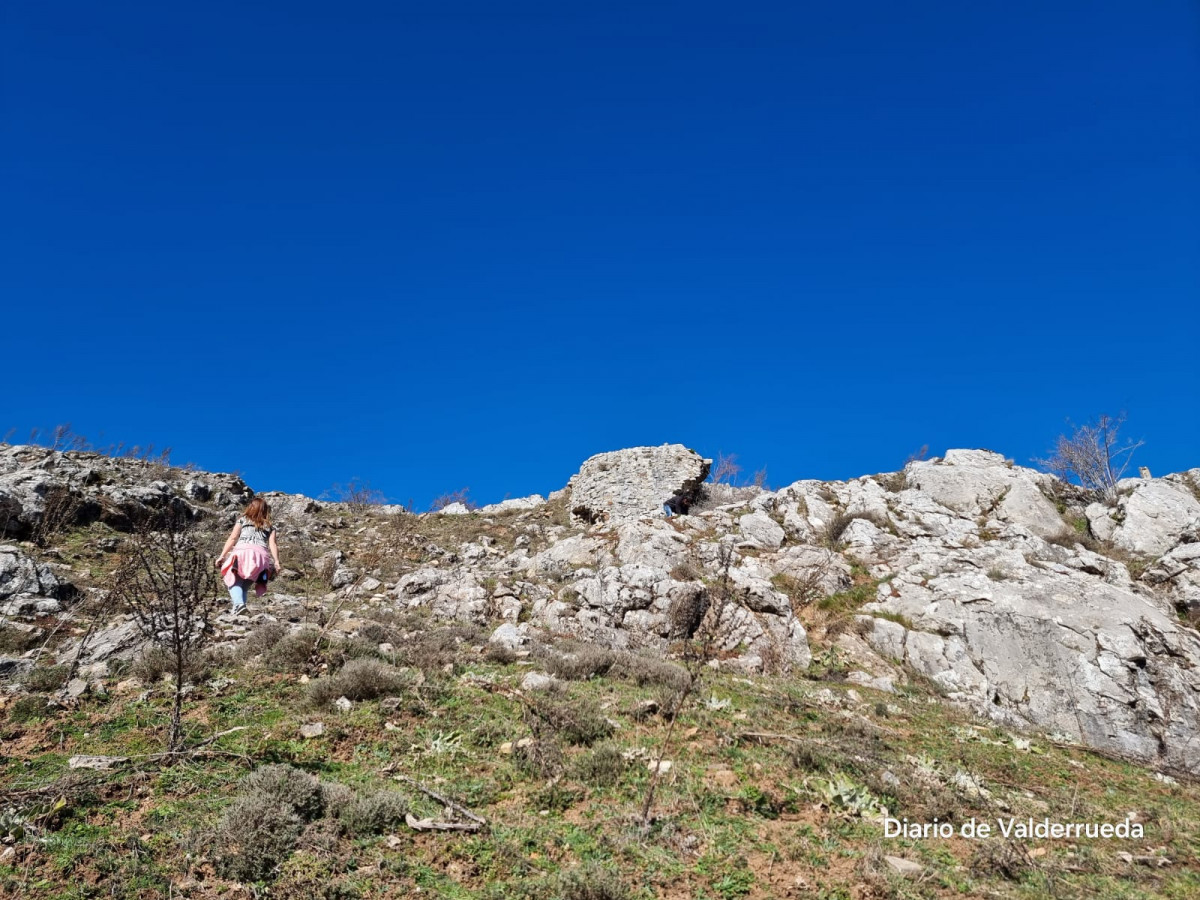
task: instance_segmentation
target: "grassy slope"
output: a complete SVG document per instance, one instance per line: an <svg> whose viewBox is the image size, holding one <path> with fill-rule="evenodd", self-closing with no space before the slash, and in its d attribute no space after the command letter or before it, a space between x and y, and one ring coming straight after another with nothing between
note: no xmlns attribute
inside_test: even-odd
<svg viewBox="0 0 1200 900"><path fill-rule="evenodd" d="M402 826L385 835L342 837L335 846L292 854L273 890L275 896L405 897L417 887L440 897L609 897L623 894L603 877L616 873L630 897L930 897L934 896L1191 897L1200 890L1200 787L1160 782L1143 769L1037 739L1024 751L1005 734L918 694L896 698L864 692L857 703L840 684L709 674L681 716L648 835L636 823L650 773L642 758L615 767L606 749L565 746L561 777L500 748L531 733L520 700L481 683L514 689L529 665L488 662L465 643L448 673L437 667L392 710L366 700L347 713L311 708L298 675L233 664L220 674L234 683L198 689L188 709L195 738L237 726L248 727L169 767L145 756L160 750L167 691L89 699L74 709L4 725L0 790L42 831L38 840L21 842L0 870L0 890L20 897L162 896L171 884L176 896L217 897L239 889L214 875L211 836L248 763L286 762L363 791L401 773L462 802L490 820L491 830L479 835L415 833ZM994 819L1003 805L1020 817L1113 821L1135 810L1148 829L1145 840L1045 841L883 840L881 825L845 807L857 803L868 811L874 797L896 816ZM594 700L618 726L609 742L623 751L656 751L669 726L657 715L640 721L631 710L663 689L603 677L569 684L551 700ZM66 759L78 753L130 756L133 764L116 773L68 773ZM881 856L903 855L927 867L919 880L888 878ZM977 777L993 797L975 796L952 780L960 769ZM408 790L416 814L445 818L439 804ZM1165 868L1121 861L1120 852L1171 859ZM323 737L299 738L299 724L317 719L328 726ZM828 789L825 782L839 774L870 793ZM572 883L560 880L571 869L587 873Z"/></svg>

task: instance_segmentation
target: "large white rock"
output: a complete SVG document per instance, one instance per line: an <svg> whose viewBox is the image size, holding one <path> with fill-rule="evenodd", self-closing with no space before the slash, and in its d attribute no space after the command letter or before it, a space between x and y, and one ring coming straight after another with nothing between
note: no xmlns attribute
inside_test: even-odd
<svg viewBox="0 0 1200 900"><path fill-rule="evenodd" d="M905 470L908 486L926 494L942 506L966 516L993 516L1003 521L1021 525L1040 536L1047 537L1061 533L1066 526L1055 506L1042 492L1053 482L1053 476L1009 464L1002 455L984 450L949 450L943 459L910 463Z"/></svg>
<svg viewBox="0 0 1200 900"><path fill-rule="evenodd" d="M664 504L675 495L693 499L708 474L711 461L680 444L665 444L658 447L640 447L599 454L586 460L577 474L569 482L571 514L578 520L589 523L612 520L633 519L645 516L662 517Z"/></svg>
<svg viewBox="0 0 1200 900"><path fill-rule="evenodd" d="M1112 530L1112 539L1119 547L1135 553L1151 556L1161 556L1179 542L1181 533L1200 524L1200 501L1183 484L1162 479L1154 479L1138 482L1130 495L1120 498L1118 506L1120 523Z"/></svg>
<svg viewBox="0 0 1200 900"><path fill-rule="evenodd" d="M1200 773L1200 759L1192 748L1200 732L1200 636L1142 597L1088 573L1060 563L1027 564L1019 551L986 545L975 550L945 548L929 542L899 564L895 579L880 588L879 600L862 608L864 617L885 611L906 623L865 617L865 638L883 655L902 662L942 684L952 698L972 703L981 713L1008 723L1066 733L1088 745L1146 761Z"/></svg>

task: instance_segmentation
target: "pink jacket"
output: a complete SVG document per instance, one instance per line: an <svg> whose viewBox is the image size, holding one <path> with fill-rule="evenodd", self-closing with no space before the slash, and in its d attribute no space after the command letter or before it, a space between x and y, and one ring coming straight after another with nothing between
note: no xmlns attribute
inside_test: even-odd
<svg viewBox="0 0 1200 900"><path fill-rule="evenodd" d="M233 548L221 568L222 579L227 587L233 587L238 578L255 581L255 595L261 597L266 591L266 584L257 580L262 572L269 569L272 563L272 559L267 548L261 546L248 544L239 544ZM237 563L237 572L232 571L235 559Z"/></svg>

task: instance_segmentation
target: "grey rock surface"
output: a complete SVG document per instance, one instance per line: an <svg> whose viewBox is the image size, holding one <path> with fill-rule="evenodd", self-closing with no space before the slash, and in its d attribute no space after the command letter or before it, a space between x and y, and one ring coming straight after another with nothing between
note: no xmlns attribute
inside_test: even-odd
<svg viewBox="0 0 1200 900"><path fill-rule="evenodd" d="M656 447L640 447L598 454L585 461L580 470L569 482L571 512L576 519L588 523L662 516L664 503L674 496L694 499L708 474L711 461L680 444L666 444Z"/></svg>

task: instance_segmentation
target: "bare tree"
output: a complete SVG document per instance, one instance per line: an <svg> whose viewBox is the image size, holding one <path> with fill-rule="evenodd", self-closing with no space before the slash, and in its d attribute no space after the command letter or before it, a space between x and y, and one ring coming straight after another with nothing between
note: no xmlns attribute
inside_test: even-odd
<svg viewBox="0 0 1200 900"><path fill-rule="evenodd" d="M651 776L646 789L640 815L642 832L647 833L650 827L652 810L663 767L663 761L672 750L676 724L688 699L698 691L709 662L716 658L723 644L729 636L732 609L738 605L737 592L730 573L735 557L733 541L723 541L718 548L718 576L707 592L707 602L703 609L702 618L694 633L684 641L680 654L680 660L689 677L676 692L670 705L668 730L652 764Z"/></svg>
<svg viewBox="0 0 1200 900"><path fill-rule="evenodd" d="M1053 454L1049 458L1034 460L1064 481L1074 482L1101 494L1109 501L1116 500L1117 484L1128 467L1133 453L1145 443L1140 440L1120 443L1119 432L1125 421L1125 414L1115 417L1101 415L1095 423L1072 427L1071 435L1059 435Z"/></svg>
<svg viewBox="0 0 1200 900"><path fill-rule="evenodd" d="M737 462L737 454L726 455L718 451L716 462L711 471L710 478L714 484L726 483L733 484L734 480L741 472L742 468Z"/></svg>
<svg viewBox="0 0 1200 900"><path fill-rule="evenodd" d="M209 549L201 546L194 526L180 511L168 510L156 519L147 520L125 543L112 583L112 594L121 607L129 611L142 636L165 651L172 665L175 683L168 737L168 752L176 752L183 746L182 707L185 679L190 663L208 639L211 619L220 603L216 575Z"/></svg>

